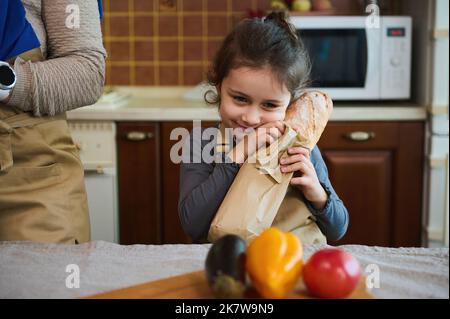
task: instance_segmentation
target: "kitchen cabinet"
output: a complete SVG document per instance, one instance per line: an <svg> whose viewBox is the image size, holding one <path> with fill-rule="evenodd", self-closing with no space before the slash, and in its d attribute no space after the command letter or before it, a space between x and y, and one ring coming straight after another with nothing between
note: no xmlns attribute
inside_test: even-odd
<svg viewBox="0 0 450 319"><path fill-rule="evenodd" d="M191 241L187 235L183 231L179 220L178 213L179 176L180 165L172 162L170 158L170 151L173 145L180 141L174 140L170 140L170 135L173 129L180 127L188 129L190 131L192 128L192 122L170 122L168 123L162 123L161 127L162 133L162 151L161 155L162 161L162 176L163 180L162 187L163 190L162 197L163 204L162 209L163 223L162 227L163 231L163 238L165 243L190 243Z"/></svg>
<svg viewBox="0 0 450 319"><path fill-rule="evenodd" d="M191 243L190 239L184 234L178 216L179 174L180 165L172 162L170 158L170 151L173 145L181 140L171 140L170 136L173 129L178 128L184 128L190 132L192 128L192 122L119 122L117 132L118 164L119 192L120 244L160 244ZM216 122L202 122L202 127L210 127L217 124Z"/></svg>
<svg viewBox="0 0 450 319"><path fill-rule="evenodd" d="M164 243L170 243L174 244L179 243L191 243L191 240L185 234L181 226L178 215L179 180L179 175L180 165L172 162L170 158L170 151L173 145L181 141L177 140L171 140L170 137L172 130L176 128L182 128L186 129L190 132L192 130L193 124L192 122L165 122L161 123L162 149L161 155L162 173L162 222L162 237ZM216 125L216 122L201 122L202 127L210 127Z"/></svg>
<svg viewBox="0 0 450 319"><path fill-rule="evenodd" d="M329 243L333 245L350 244L357 244L387 246L420 246L422 199L424 144L424 122L372 122L330 122L321 138L319 145L328 168L331 182L348 209L350 217L350 222L347 234L340 241ZM137 122L133 123L119 123L118 127L120 224L121 244L140 243L144 244L159 243L191 243L190 239L183 233L178 216L179 176L179 165L172 162L170 158L170 151L173 145L180 140L170 140L170 134L176 126L192 130L192 122ZM218 124L215 122L202 122L202 126L208 127ZM151 138L145 134L151 132Z"/></svg>
<svg viewBox="0 0 450 319"><path fill-rule="evenodd" d="M349 212L350 221L347 233L340 241L330 244L357 244L387 246L420 246L421 242L422 195L424 156L424 122L330 122L318 144L328 168L330 180L337 193L345 204Z"/></svg>
<svg viewBox="0 0 450 319"><path fill-rule="evenodd" d="M119 212L120 244L157 244L162 243L161 236L161 180L159 123L125 122L119 122L117 126L117 138L119 194Z"/></svg>

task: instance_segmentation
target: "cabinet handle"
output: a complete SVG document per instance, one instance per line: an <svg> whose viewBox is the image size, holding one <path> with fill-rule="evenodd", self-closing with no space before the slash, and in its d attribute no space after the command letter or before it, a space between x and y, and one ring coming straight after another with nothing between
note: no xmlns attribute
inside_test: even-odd
<svg viewBox="0 0 450 319"><path fill-rule="evenodd" d="M352 141L367 141L371 139L375 138L375 133L373 132L355 131L353 132L347 133L343 136L346 136L344 137Z"/></svg>
<svg viewBox="0 0 450 319"><path fill-rule="evenodd" d="M150 132L142 132L136 131L132 131L127 133L126 138L131 141L141 141L153 138L154 136L154 134Z"/></svg>

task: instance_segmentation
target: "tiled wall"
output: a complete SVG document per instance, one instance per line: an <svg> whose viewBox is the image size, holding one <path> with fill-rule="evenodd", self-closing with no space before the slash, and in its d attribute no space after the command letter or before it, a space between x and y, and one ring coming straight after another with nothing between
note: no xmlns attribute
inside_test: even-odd
<svg viewBox="0 0 450 319"><path fill-rule="evenodd" d="M103 26L104 44L108 52L107 69L107 85L194 85L199 83L205 76L209 63L224 37L232 28L235 23L246 16L246 9L268 9L270 0L104 0L104 15Z"/></svg>
<svg viewBox="0 0 450 319"><path fill-rule="evenodd" d="M106 85L195 85L204 79L210 62L225 36L239 20L247 16L247 9L255 11L259 9L269 13L270 7L270 0L103 0L104 6L104 19L102 24L104 39L104 44L108 52ZM347 14L351 12L357 14L365 14L362 6L369 1L366 0L331 0L338 14ZM391 6L401 0L381 0L377 3Z"/></svg>

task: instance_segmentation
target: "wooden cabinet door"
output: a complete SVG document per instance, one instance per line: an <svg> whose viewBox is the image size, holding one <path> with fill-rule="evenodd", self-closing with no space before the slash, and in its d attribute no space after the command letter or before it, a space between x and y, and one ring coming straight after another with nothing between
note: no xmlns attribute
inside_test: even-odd
<svg viewBox="0 0 450 319"><path fill-rule="evenodd" d="M424 145L424 123L418 122L330 122L327 127L318 145L327 165L331 182L338 195L343 201L349 211L350 221L347 233L340 241L331 244L355 244L389 246L420 246L421 229Z"/></svg>
<svg viewBox="0 0 450 319"><path fill-rule="evenodd" d="M161 244L161 232L160 185L161 181L160 168L159 125L155 123L129 122L119 122L117 131L118 163L120 227L120 244Z"/></svg>
<svg viewBox="0 0 450 319"><path fill-rule="evenodd" d="M162 147L161 157L162 169L162 214L163 226L162 233L163 243L169 244L186 243L190 243L192 242L189 237L185 234L181 226L178 213L179 186L180 172L180 164L172 161L170 157L170 152L172 148L176 143L180 143L181 139L175 140L170 140L171 132L177 128L183 128L190 132L193 126L193 122L167 122L161 123ZM218 122L202 122L201 127L209 127L216 126Z"/></svg>
<svg viewBox="0 0 450 319"><path fill-rule="evenodd" d="M391 185L392 177L393 153L389 151L325 151L324 155L329 171L330 178L336 191L348 209L350 217L350 223L346 236L338 243L389 246L391 241L390 234L393 229L390 217L393 213L391 205L392 201L392 190Z"/></svg>

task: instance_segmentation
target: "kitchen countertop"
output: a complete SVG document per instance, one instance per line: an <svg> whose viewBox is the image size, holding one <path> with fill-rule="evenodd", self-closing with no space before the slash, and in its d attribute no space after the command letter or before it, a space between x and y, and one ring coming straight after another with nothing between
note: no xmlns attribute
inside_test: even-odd
<svg viewBox="0 0 450 319"><path fill-rule="evenodd" d="M198 100L189 100L184 98L185 94L193 91L194 87L165 87L114 87L112 94L105 94L100 101L95 104L67 112L67 119L72 120L127 121L190 121L194 120L211 121L216 121L220 119L216 106L208 106L205 102ZM421 121L427 119L427 112L425 107L403 102L385 102L381 103L369 102L347 102L335 102L334 110L330 121ZM118 102L114 97L125 97Z"/></svg>
<svg viewBox="0 0 450 319"><path fill-rule="evenodd" d="M73 298L84 297L107 291L204 269L204 262L210 245L121 245L100 241L76 245L51 244L27 242L0 242L0 298ZM371 293L378 298L449 298L449 248L391 248L356 245L339 246L355 256L359 261L367 278L379 270L379 287L375 286ZM68 265L75 265L79 267L80 283L79 288L66 288L66 279L74 272L73 267L66 271ZM305 261L316 251L324 246L305 245L304 249Z"/></svg>

